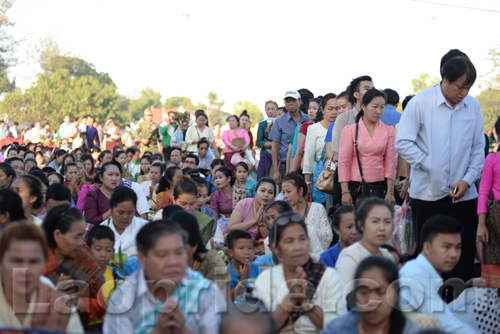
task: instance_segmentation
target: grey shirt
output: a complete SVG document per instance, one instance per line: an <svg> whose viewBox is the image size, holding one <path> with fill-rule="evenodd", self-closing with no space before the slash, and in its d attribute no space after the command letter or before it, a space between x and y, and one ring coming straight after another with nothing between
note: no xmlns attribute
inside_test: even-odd
<svg viewBox="0 0 500 334"><path fill-rule="evenodd" d="M291 141L291 138L298 124L295 121L288 112L275 120L272 126L269 138L271 140L279 143L278 158L279 162L286 162L287 158L288 147ZM309 117L305 114L299 111L301 115L301 123L309 122Z"/></svg>
<svg viewBox="0 0 500 334"><path fill-rule="evenodd" d="M334 126L332 133L332 146L333 156L336 161L338 161L338 157L340 140L342 132L345 126L355 124L356 116L358 115L358 111L355 106L354 108L345 112L338 116L336 120Z"/></svg>

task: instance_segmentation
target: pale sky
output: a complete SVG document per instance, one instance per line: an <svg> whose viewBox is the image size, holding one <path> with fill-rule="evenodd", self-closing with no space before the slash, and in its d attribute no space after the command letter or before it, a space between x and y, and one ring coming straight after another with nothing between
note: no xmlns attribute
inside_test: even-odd
<svg viewBox="0 0 500 334"><path fill-rule="evenodd" d="M423 73L439 76L439 60L449 49L456 48L466 52L476 67L479 76L484 75L492 68L487 60L488 50L500 45L500 0L428 0L432 2L451 5L447 6L408 0L309 1L281 0L256 1L156 0L131 1L127 0L16 0L7 15L15 25L11 32L21 43L18 48L18 57L24 62L9 71L19 87L27 88L36 80L37 67L26 61L26 48L44 36L53 36L62 50L95 65L97 71L109 73L120 93L135 98L140 90L150 87L162 94L162 103L167 97L176 95L190 97L193 101L207 103L208 91L215 91L226 103L222 110L232 112L236 100L249 100L262 109L265 101L272 99L282 106L285 90L307 88L317 95L342 92L353 77L371 75L377 88L394 88L402 98L412 92L411 80ZM451 6L469 6L490 10L494 12L461 8ZM471 93L476 95L480 91L476 84Z"/></svg>

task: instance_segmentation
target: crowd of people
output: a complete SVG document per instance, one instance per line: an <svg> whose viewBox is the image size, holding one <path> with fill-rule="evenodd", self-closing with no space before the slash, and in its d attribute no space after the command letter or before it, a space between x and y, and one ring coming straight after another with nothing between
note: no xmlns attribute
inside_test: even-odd
<svg viewBox="0 0 500 334"><path fill-rule="evenodd" d="M252 127L248 112L227 117L227 124L212 124L205 110L182 114L171 112L159 124L154 122L152 110L146 109L141 123L122 129L111 120L98 124L90 115L79 120L66 116L56 132L38 122L24 129L0 120L2 151L0 175L0 327L18 331L30 329L72 333L393 333L500 333L500 164L496 136L500 129L500 116L491 134L485 134L480 104L468 94L477 74L467 54L452 49L440 60L441 83L401 102L403 113L399 112L400 96L392 89L379 90L369 75L352 79L345 91L316 96L307 89L285 91L283 106L269 99L264 105L267 118ZM400 206L411 207L410 238L400 240ZM416 251L403 253L395 242L411 243L415 239Z"/></svg>

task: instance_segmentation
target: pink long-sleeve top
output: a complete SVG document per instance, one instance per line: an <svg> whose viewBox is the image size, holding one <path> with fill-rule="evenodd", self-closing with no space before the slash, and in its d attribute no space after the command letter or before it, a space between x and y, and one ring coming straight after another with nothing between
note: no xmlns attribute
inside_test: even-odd
<svg viewBox="0 0 500 334"><path fill-rule="evenodd" d="M358 145L359 154L365 181L369 183L382 181L386 179L394 180L396 176L396 172L398 155L394 148L395 140L395 129L384 124L380 121L376 124L373 136L371 137L363 121L363 117L359 122ZM354 181L361 182L361 178L360 174L354 145L356 128L356 124L352 124L343 129L340 140L338 168L339 178L339 182L345 182Z"/></svg>
<svg viewBox="0 0 500 334"><path fill-rule="evenodd" d="M493 198L496 200L500 200L500 154L495 152L496 153L491 153L486 157L484 165L479 189L478 200L478 209L477 213L480 214L487 213L487 202L490 196L490 193L493 192Z"/></svg>
<svg viewBox="0 0 500 334"><path fill-rule="evenodd" d="M226 146L224 152L226 153L230 153L234 152L233 150L229 148L229 144L230 146L232 144L232 140L236 138L244 138L246 143L250 145L250 138L246 130L240 129L237 136L236 136L229 130L224 131L222 137L223 142Z"/></svg>

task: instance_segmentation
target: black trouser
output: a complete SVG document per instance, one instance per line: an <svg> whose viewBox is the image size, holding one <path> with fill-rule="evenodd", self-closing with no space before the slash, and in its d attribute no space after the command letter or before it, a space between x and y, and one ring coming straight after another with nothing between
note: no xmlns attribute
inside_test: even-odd
<svg viewBox="0 0 500 334"><path fill-rule="evenodd" d="M165 162L170 160L170 156L173 149L172 147L163 147L163 152L164 160Z"/></svg>
<svg viewBox="0 0 500 334"><path fill-rule="evenodd" d="M453 203L452 198L448 196L444 198L436 201L426 201L415 199L411 199L412 207L412 215L417 243L417 250L416 255L422 251L422 246L421 233L423 225L429 218L435 215L442 214L452 217L458 220L462 227L462 245L461 256L458 263L452 272L443 275L444 280L454 277L460 278L466 282L472 277L473 266L475 254L475 243L478 223L477 208L475 200Z"/></svg>

